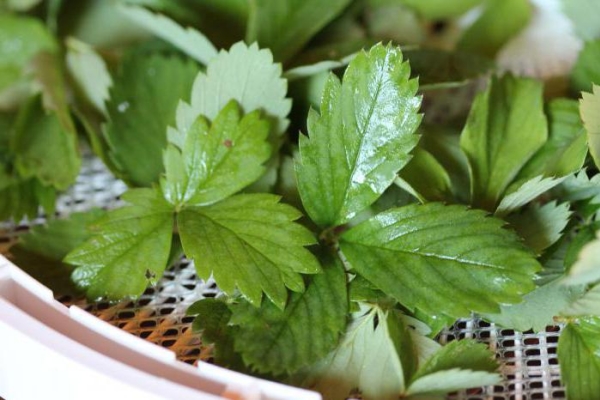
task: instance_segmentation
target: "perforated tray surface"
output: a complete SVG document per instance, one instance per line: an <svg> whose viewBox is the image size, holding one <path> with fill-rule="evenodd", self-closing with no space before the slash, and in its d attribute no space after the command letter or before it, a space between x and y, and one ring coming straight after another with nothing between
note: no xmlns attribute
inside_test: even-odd
<svg viewBox="0 0 600 400"><path fill-rule="evenodd" d="M203 344L201 336L192 332L191 325L192 318L185 315L185 311L190 304L199 299L218 295L219 291L213 280L203 281L196 277L193 262L183 259L168 270L157 285L148 289L138 300L111 304L104 302L88 304L85 300L57 295L64 304L76 304L98 317L132 334L173 351L180 360L192 364L199 360L211 362L212 347ZM494 350L501 365L501 370L504 380L500 385L478 388L452 394L448 399L459 400L504 400L565 399L565 392L561 382L556 349L561 326L548 327L544 333L521 333L513 330L500 328L481 320L474 318L459 321L442 332L438 339L442 343L457 339L472 338L488 344ZM59 216L96 207L109 209L120 205L119 195L126 191L126 186L111 175L99 160L88 156L84 162L82 172L74 186L58 200L57 209ZM30 225L44 222L44 218L40 217L34 221L17 224L5 223L0 226L0 244L9 245L19 233L27 230Z"/></svg>

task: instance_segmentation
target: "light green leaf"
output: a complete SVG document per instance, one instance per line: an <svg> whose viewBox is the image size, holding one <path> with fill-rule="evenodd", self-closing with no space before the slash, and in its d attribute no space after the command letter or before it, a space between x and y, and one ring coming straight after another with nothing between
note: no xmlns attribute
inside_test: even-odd
<svg viewBox="0 0 600 400"><path fill-rule="evenodd" d="M523 302L512 305L501 305L501 313L492 315L486 313L483 317L497 324L510 329L514 329L525 332L532 329L536 332L544 331L545 327L554 323L554 317L560 314L563 309L581 296L582 292L581 287L569 287L561 283L559 279L537 288L523 297Z"/></svg>
<svg viewBox="0 0 600 400"><path fill-rule="evenodd" d="M570 176L559 185L554 191L561 199L572 202L591 199L594 202L600 202L600 174L595 174L590 178L587 174L587 170L584 168L579 172Z"/></svg>
<svg viewBox="0 0 600 400"><path fill-rule="evenodd" d="M594 286L586 292L579 298L576 299L570 304L561 310L560 314L564 316L574 317L589 316L595 316L600 317L600 284Z"/></svg>
<svg viewBox="0 0 600 400"><path fill-rule="evenodd" d="M74 38L66 38L67 51L66 56L66 64L77 88L87 101L98 111L107 116L106 102L109 100L109 89L112 85L112 78L103 59L96 53L92 47Z"/></svg>
<svg viewBox="0 0 600 400"><path fill-rule="evenodd" d="M41 100L39 96L32 99L25 105L21 109L14 128L15 135L11 144L12 150L16 156L16 165L21 175L26 178L35 177L45 186L52 186L57 189L63 190L69 187L75 180L78 174L81 161L79 154L75 132L66 132L57 115L53 113L46 113L42 108Z"/></svg>
<svg viewBox="0 0 600 400"><path fill-rule="evenodd" d="M409 79L410 72L408 63L402 61L402 52L396 47L377 45L368 52L362 52L351 62L344 75L342 84L334 75L330 75L323 94L320 116L316 111L309 112L308 123L309 136L300 136L300 155L296 168L299 191L305 208L313 221L322 227L342 225L372 204L394 180L397 173L410 159L409 153L416 145L419 136L413 133L420 122L418 111L421 99L415 96L418 82Z"/></svg>
<svg viewBox="0 0 600 400"><path fill-rule="evenodd" d="M90 299L107 298L113 300L141 295L149 284L154 284L159 280L163 273L169 258L173 225L173 213L172 206L165 202L159 191L152 189L133 189L121 196L129 205L110 212L92 228L95 235L83 244L72 251L65 257L65 262L77 266L72 277L78 287L85 290Z"/></svg>
<svg viewBox="0 0 600 400"><path fill-rule="evenodd" d="M568 223L572 213L569 209L569 203L557 204L556 200L543 205L534 204L526 210L520 213L512 215L506 218L514 230L525 240L525 244L538 254L540 254L546 249L559 240Z"/></svg>
<svg viewBox="0 0 600 400"><path fill-rule="evenodd" d="M494 214L499 217L505 216L518 209L559 184L567 177L557 178L545 178L541 175L528 180L516 182L507 188L505 196L503 197Z"/></svg>
<svg viewBox="0 0 600 400"><path fill-rule="evenodd" d="M187 97L198 68L194 63L177 58L158 55L146 56L139 53L126 58L114 78L114 85L111 90L111 98L107 105L109 120L103 128L110 148L109 155L119 169L119 176L133 186L148 186L156 182L163 170L162 161L162 152L167 143L167 126L175 123L175 111L180 99Z"/></svg>
<svg viewBox="0 0 600 400"><path fill-rule="evenodd" d="M6 0L6 4L10 9L18 11L26 11L35 6L42 1L40 0Z"/></svg>
<svg viewBox="0 0 600 400"><path fill-rule="evenodd" d="M574 100L560 98L551 101L547 108L549 124L549 136L546 142L527 163L519 173L516 180L531 179L541 174L547 177L563 177L579 171L583 165L587 154L587 140L579 112L578 103Z"/></svg>
<svg viewBox="0 0 600 400"><path fill-rule="evenodd" d="M593 94L583 92L580 102L580 115L586 130L590 153L595 161L596 167L600 165L600 85L593 85Z"/></svg>
<svg viewBox="0 0 600 400"><path fill-rule="evenodd" d="M568 398L580 400L596 400L600 391L600 317L586 317L570 323L562 330L558 345L558 355L562 378L565 385Z"/></svg>
<svg viewBox="0 0 600 400"><path fill-rule="evenodd" d="M563 12L572 20L576 34L583 39L588 41L600 37L600 25L596 16L600 15L600 4L595 0L561 0Z"/></svg>
<svg viewBox="0 0 600 400"><path fill-rule="evenodd" d="M596 233L596 239L584 245L579 253L577 260L570 268L564 282L566 284L572 285L587 284L600 281L600 231Z"/></svg>
<svg viewBox="0 0 600 400"><path fill-rule="evenodd" d="M190 104L181 101L177 110L177 131L171 130L169 134L169 141L181 147L188 129L200 114L210 119L214 119L222 108L232 99L238 102L245 114L259 109L268 117L273 120L273 133L278 136L285 131L289 123L286 118L291 108L291 101L285 98L287 90L287 81L281 77L282 73L281 65L274 63L271 52L266 49L260 50L255 43L249 46L240 42L233 45L229 51L222 51L208 63L206 73L200 73L195 80L192 89Z"/></svg>
<svg viewBox="0 0 600 400"><path fill-rule="evenodd" d="M229 323L237 327L234 338L236 351L240 353L246 365L259 372L268 372L276 375L293 373L318 361L334 349L341 334L345 330L348 302L345 272L339 261L327 258L323 273L315 275L304 293L292 293L285 309L282 310L270 302L265 302L258 308L246 302L232 305L233 315Z"/></svg>
<svg viewBox="0 0 600 400"><path fill-rule="evenodd" d="M576 92L585 91L590 92L592 89L592 84L600 85L600 70L598 67L598 61L600 58L600 39L598 40L590 41L585 43L571 72L571 85Z"/></svg>
<svg viewBox="0 0 600 400"><path fill-rule="evenodd" d="M409 205L382 213L350 229L341 236L340 248L352 268L384 292L394 297L410 310L417 308L432 315L443 314L453 317L466 317L472 312L497 312L500 303L508 304L520 302L523 294L533 289L532 277L541 268L532 254L522 246L515 234L502 228L503 221L488 216L480 210L468 210L461 206L447 206L437 203L429 203L425 205Z"/></svg>
<svg viewBox="0 0 600 400"><path fill-rule="evenodd" d="M63 258L73 249L89 239L90 235L88 226L104 215L103 210L93 209L84 213L74 213L66 219L57 219L48 221L45 225L34 226L29 232L19 237L19 243L11 248L9 254L12 261L22 269L46 286L53 290L56 295L64 295L73 294L77 292L71 280L71 275L73 267L62 262Z"/></svg>
<svg viewBox="0 0 600 400"><path fill-rule="evenodd" d="M453 198L451 181L449 176L445 169L435 158L431 153L419 147L414 150L413 158L399 174L400 178L406 182L413 190L417 194L417 198L422 202L451 200Z"/></svg>
<svg viewBox="0 0 600 400"><path fill-rule="evenodd" d="M279 196L267 194L244 194L231 197L211 206L184 208L177 216L177 222L184 250L187 255L194 259L197 272L202 279L207 279L212 275L219 286L226 294L233 294L236 287L255 307L260 305L263 291L280 308L284 307L288 294L285 286L296 292L304 291L304 281L299 273L314 274L320 270L319 264L312 254L303 247L315 243L315 238L307 229L296 223L292 222L302 215L291 206L279 203Z"/></svg>
<svg viewBox="0 0 600 400"><path fill-rule="evenodd" d="M134 22L150 31L162 39L170 43L194 59L206 65L212 59L217 56L217 50L213 45L202 33L191 27L184 28L171 19L163 15L154 13L141 7L127 6L122 6L118 9Z"/></svg>
<svg viewBox="0 0 600 400"><path fill-rule="evenodd" d="M479 17L463 34L458 43L458 49L468 52L481 54L492 58L503 45L525 27L531 18L533 9L528 0L488 0L486 4L485 8Z"/></svg>
<svg viewBox="0 0 600 400"><path fill-rule="evenodd" d="M301 79L310 77L339 68L346 66L356 57L356 53L343 57L340 61L328 60L319 61L313 64L298 66L284 72L283 76L290 82Z"/></svg>
<svg viewBox="0 0 600 400"><path fill-rule="evenodd" d="M484 0L461 0L449 2L445 0L400 0L401 3L413 9L425 18L434 20L458 17L479 4Z"/></svg>
<svg viewBox="0 0 600 400"><path fill-rule="evenodd" d="M392 310L386 312L378 308L369 308L363 305L360 311L352 315L353 319L337 349L309 370L309 375L304 385L311 389L319 391L325 400L342 400L347 399L352 389L359 388L363 397L367 399L380 400L397 399L405 389L405 372L399 354L403 353L414 357L415 350L411 341L411 337L400 316L396 311Z"/></svg>
<svg viewBox="0 0 600 400"><path fill-rule="evenodd" d="M493 211L509 186L522 168L537 151L543 146L547 139L546 119L543 112L542 83L533 80L516 78L507 75L502 78L492 78L487 90L476 96L466 124L461 135L461 146L467 157L470 166L471 180L472 204L477 207Z"/></svg>
<svg viewBox="0 0 600 400"><path fill-rule="evenodd" d="M416 399L421 399L423 395L438 395L445 394L462 389L492 385L499 383L503 380L499 374L468 369L461 369L455 368L436 372L424 376L413 382L407 391L407 394L415 396Z"/></svg>
<svg viewBox="0 0 600 400"><path fill-rule="evenodd" d="M352 1L348 0L282 0L278 1L262 0L254 0L250 3L248 28L246 36L246 43L258 42L262 48L270 48L277 60L285 61L295 54L317 33L343 11L343 9Z"/></svg>
<svg viewBox="0 0 600 400"><path fill-rule="evenodd" d="M206 119L200 116L189 130L181 150L171 143L164 154L165 176L160 182L163 193L169 202L178 207L184 204L195 205L207 205L223 199L237 192L257 180L265 171L263 164L270 157L271 149L266 139L269 133L269 123L260 118L260 112L256 111L241 117L238 104L232 99L216 117L210 126Z"/></svg>

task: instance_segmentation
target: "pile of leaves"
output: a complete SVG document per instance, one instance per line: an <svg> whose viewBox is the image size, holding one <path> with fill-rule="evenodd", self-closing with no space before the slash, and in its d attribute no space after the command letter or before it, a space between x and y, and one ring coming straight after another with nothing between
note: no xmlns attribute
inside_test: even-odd
<svg viewBox="0 0 600 400"><path fill-rule="evenodd" d="M0 220L34 218L42 210L48 221L23 235L8 255L58 293L85 293L90 300L134 298L159 281L165 269L184 255L193 260L199 279L214 278L223 295L194 303L188 311L205 342L214 344L215 362L230 368L320 391L326 399L344 399L353 392L366 399L443 398L447 392L500 382L497 363L486 345L463 339L441 346L432 338L457 319L474 315L504 327L536 331L556 322L564 324L558 350L562 376L571 400L596 399L600 390L600 239L596 238L600 200L600 5L590 1L567 1L551 14L572 29L577 59L553 79L516 76L503 68L509 50L528 43L541 17L540 1L514 0L138 0L120 1L2 0L0 4ZM78 177L83 148L88 148L130 187L122 196L124 207L53 218L56 197Z"/></svg>

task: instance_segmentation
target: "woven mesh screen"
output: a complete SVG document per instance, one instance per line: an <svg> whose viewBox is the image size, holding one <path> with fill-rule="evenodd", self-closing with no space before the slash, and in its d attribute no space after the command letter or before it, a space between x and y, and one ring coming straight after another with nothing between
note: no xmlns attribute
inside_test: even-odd
<svg viewBox="0 0 600 400"><path fill-rule="evenodd" d="M191 331L192 318L185 315L186 308L197 299L216 296L219 292L213 281L203 281L198 279L192 262L184 259L169 269L157 285L150 288L136 301L125 301L115 304L103 302L88 304L85 300L68 297L58 297L64 304L76 304L101 319L144 339L174 351L179 360L192 364L198 360L211 361L212 348L203 344L200 336ZM565 399L565 392L560 381L560 373L556 351L561 326L548 327L544 333L521 333L513 330L499 328L480 319L459 320L439 336L440 343L463 338L472 338L488 344L496 353L504 380L500 385L472 389L452 394L448 399L457 400L504 400ZM127 187L113 177L98 159L88 158L75 185L58 200L57 213L63 215L78 211L84 211L93 207L114 208L120 204L119 196ZM34 221L17 224L3 224L1 243L11 243L19 232L26 231L29 225L43 222L43 218Z"/></svg>

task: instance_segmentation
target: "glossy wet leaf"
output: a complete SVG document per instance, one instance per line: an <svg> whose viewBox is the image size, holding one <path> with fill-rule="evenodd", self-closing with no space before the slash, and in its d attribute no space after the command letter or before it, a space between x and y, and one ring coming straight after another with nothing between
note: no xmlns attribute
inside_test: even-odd
<svg viewBox="0 0 600 400"><path fill-rule="evenodd" d="M308 136L300 136L300 156L296 166L296 172L299 190L305 209L314 222L323 227L344 224L373 203L395 179L397 172L411 159L409 154L416 144L419 136L413 133L420 122L418 111L421 99L415 96L418 82L409 79L410 70L399 49L389 46L377 45L368 52L362 52L352 61L346 71L342 82L331 74L324 89L320 111L310 111L308 119Z"/></svg>
<svg viewBox="0 0 600 400"><path fill-rule="evenodd" d="M110 211L106 216L91 227L94 236L68 254L64 261L77 267L71 275L77 286L85 291L90 299L106 298L114 300L141 295L149 284L156 284L164 272L170 253L173 224L173 208L163 200L159 191L152 189L133 189L123 195L123 199L129 204L121 208Z"/></svg>
<svg viewBox="0 0 600 400"><path fill-rule="evenodd" d="M593 85L593 93L582 93L582 98L580 101L580 113L587 135L589 150L595 162L596 166L600 165L600 85Z"/></svg>
<svg viewBox="0 0 600 400"><path fill-rule="evenodd" d="M192 83L198 72L198 67L192 62L175 57L137 54L126 58L114 78L114 84L110 92L110 100L107 104L108 121L104 127L104 133L110 147L109 155L118 169L119 176L133 186L147 186L157 182L159 175L163 172L162 159L162 152L167 143L167 127L175 123L175 113L179 100L188 98Z"/></svg>
<svg viewBox="0 0 600 400"><path fill-rule="evenodd" d="M246 365L259 372L268 372L277 375L284 373L290 374L315 363L333 350L346 326L346 318L348 310L348 302L345 273L339 261L328 259L322 273L314 276L303 293L292 293L284 310L265 300L258 308L246 302L232 305L233 314L230 323L236 327L234 342L236 351L240 353Z"/></svg>
<svg viewBox="0 0 600 400"><path fill-rule="evenodd" d="M477 207L493 211L509 186L522 168L530 159L546 142L548 134L546 120L543 110L542 84L534 80L517 78L506 75L502 78L492 78L487 90L478 94L473 103L468 119L461 135L461 146L467 157L470 169L472 204Z"/></svg>
<svg viewBox="0 0 600 400"><path fill-rule="evenodd" d="M259 111L242 116L238 104L232 99L210 124L204 117L200 116L188 131L182 149L170 143L164 153L165 177L161 179L161 187L166 199L172 204L178 207L184 204L195 205L205 205L219 201L237 192L257 180L266 171L263 165L268 159L272 150L267 140L269 132L269 123L260 117Z"/></svg>
<svg viewBox="0 0 600 400"><path fill-rule="evenodd" d="M519 303L523 295L534 288L532 281L534 274L540 267L534 257L519 241L516 235L503 227L503 222L477 210L469 210L462 206L447 206L437 203L430 203L423 205L409 205L384 212L350 229L341 236L340 248L352 269L411 310L417 308L426 313L462 317L470 315L470 311L483 312L496 312L500 303Z"/></svg>
<svg viewBox="0 0 600 400"><path fill-rule="evenodd" d="M207 279L212 275L221 289L228 294L233 294L236 288L255 306L260 306L263 291L280 308L284 308L288 295L287 288L297 292L304 291L304 283L300 273L314 274L320 270L319 264L312 254L304 247L316 243L313 235L305 228L293 221L301 216L300 212L292 207L278 202L280 197L270 194L244 194L231 197L208 207L185 207L177 216L178 229L186 256L194 259L197 272L202 279Z"/></svg>
<svg viewBox="0 0 600 400"><path fill-rule="evenodd" d="M594 400L600 392L600 317L585 317L570 323L562 330L558 345L558 357L561 368L562 379L565 385L568 398L582 400Z"/></svg>

